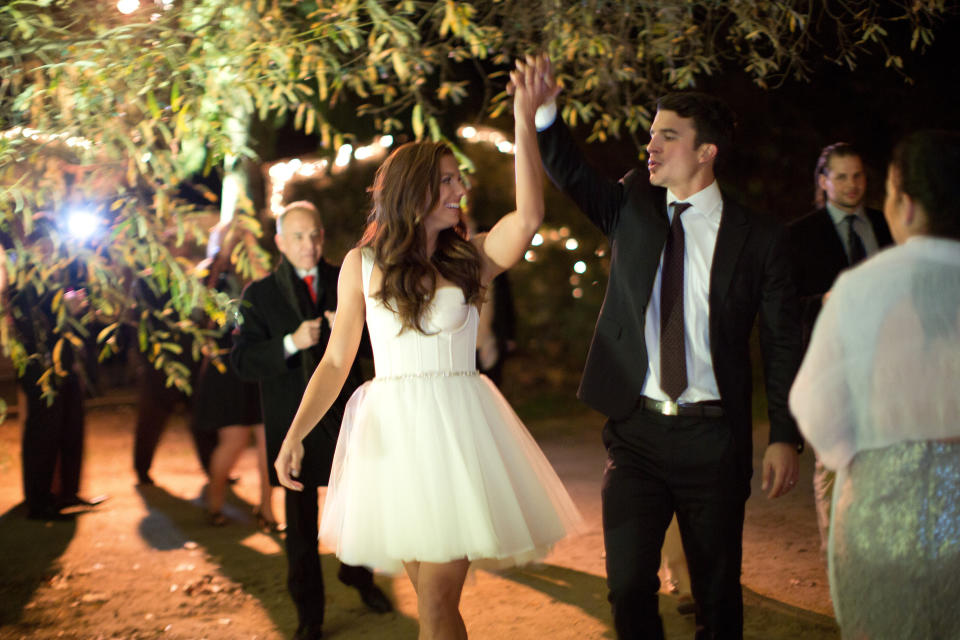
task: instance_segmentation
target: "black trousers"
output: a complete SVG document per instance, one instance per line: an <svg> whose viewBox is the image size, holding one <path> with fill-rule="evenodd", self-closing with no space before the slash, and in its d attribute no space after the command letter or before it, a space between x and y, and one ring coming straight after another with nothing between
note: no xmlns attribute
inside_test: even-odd
<svg viewBox="0 0 960 640"><path fill-rule="evenodd" d="M324 620L325 596L318 544L318 492L316 487L305 487L301 492L284 489L287 527L286 534L286 548L288 567L288 588L297 610L299 626L320 626ZM343 583L361 590L373 583L372 572L364 567L341 564L338 576Z"/></svg>
<svg viewBox="0 0 960 640"><path fill-rule="evenodd" d="M658 570L665 533L675 512L691 577L691 587L697 607L697 638L742 639L743 613L740 579L744 506L749 493L750 470L726 420L665 416L638 410L624 421L607 421L603 435L608 454L602 489L604 535L609 593L616 633L620 639L661 639L665 636L658 610Z"/></svg>
<svg viewBox="0 0 960 640"><path fill-rule="evenodd" d="M31 363L19 381L26 399L26 413L23 421L22 444L22 465L24 496L28 512L38 514L55 505L56 499L51 490L55 471L59 466L59 497L69 499L78 493L81 473L84 433L84 392L79 377L72 373L62 378L52 404L42 397L38 380L44 369L39 364Z"/></svg>
<svg viewBox="0 0 960 640"><path fill-rule="evenodd" d="M140 380L137 409L137 417L134 436L134 469L140 477L148 475L161 436L167 421L174 411L178 403L182 402L190 409L190 399L182 392L175 387L166 386L166 376L162 371L158 371L145 358L140 373ZM209 472L210 457L217 444L217 432L200 432L192 428L191 420L191 431L199 461L205 472Z"/></svg>

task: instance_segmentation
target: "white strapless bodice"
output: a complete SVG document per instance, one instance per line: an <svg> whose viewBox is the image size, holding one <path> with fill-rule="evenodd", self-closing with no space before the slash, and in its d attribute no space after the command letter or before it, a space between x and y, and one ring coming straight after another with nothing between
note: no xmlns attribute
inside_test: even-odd
<svg viewBox="0 0 960 640"><path fill-rule="evenodd" d="M457 287L447 286L438 288L425 315L423 323L424 333L411 329L402 331L398 316L379 301L370 297L365 285L366 319L371 340L377 378L472 372L476 370L475 351L479 315L476 306L466 304L462 290Z"/></svg>

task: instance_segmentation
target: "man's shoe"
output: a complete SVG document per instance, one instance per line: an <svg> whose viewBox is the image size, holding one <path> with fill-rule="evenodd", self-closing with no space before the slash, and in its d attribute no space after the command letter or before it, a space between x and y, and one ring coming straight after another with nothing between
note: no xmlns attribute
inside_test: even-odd
<svg viewBox="0 0 960 640"><path fill-rule="evenodd" d="M314 625L300 625L297 629L293 638L293 640L320 640L322 637L321 626L318 624Z"/></svg>
<svg viewBox="0 0 960 640"><path fill-rule="evenodd" d="M362 601L369 609L377 613L388 613L393 611L393 605L380 588L372 583L364 587L358 589Z"/></svg>
<svg viewBox="0 0 960 640"><path fill-rule="evenodd" d="M82 498L78 495L69 496L58 499L56 503L59 510L76 507L92 508L108 500L110 495L102 494L89 499Z"/></svg>
<svg viewBox="0 0 960 640"><path fill-rule="evenodd" d="M29 509L27 515L27 519L47 522L64 521L71 521L75 520L75 514L71 513L62 513L56 508L50 505L41 508Z"/></svg>

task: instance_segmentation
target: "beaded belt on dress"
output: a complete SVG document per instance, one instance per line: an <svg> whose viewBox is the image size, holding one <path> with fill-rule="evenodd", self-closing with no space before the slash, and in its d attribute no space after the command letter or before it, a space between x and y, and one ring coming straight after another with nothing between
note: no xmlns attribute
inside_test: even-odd
<svg viewBox="0 0 960 640"><path fill-rule="evenodd" d="M424 372L386 376L375 376L372 380L379 381L389 381L409 379L462 376L475 376L480 374L477 370L471 370L469 371L438 371Z"/></svg>

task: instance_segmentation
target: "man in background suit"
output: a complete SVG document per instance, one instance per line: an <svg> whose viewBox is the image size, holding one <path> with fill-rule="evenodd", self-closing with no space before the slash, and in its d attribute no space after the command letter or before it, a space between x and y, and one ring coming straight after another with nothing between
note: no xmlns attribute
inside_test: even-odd
<svg viewBox="0 0 960 640"><path fill-rule="evenodd" d="M323 229L319 214L312 204L302 201L289 204L277 218L276 243L282 255L274 273L249 285L244 292L241 305L242 322L231 355L232 362L241 378L259 381L266 435L271 484L279 486L273 464L299 405L307 383L323 354L331 329L330 319L336 308L339 268L322 260ZM288 565L288 587L297 609L298 625L295 640L312 640L320 637L324 614L324 590L318 547L318 487L327 485L335 447L346 401L362 380L356 365L334 406L304 441L305 456L299 481L304 484L304 491L284 490L286 517L286 546ZM391 603L375 584L369 569L341 564L337 578L358 590L364 603L375 612L392 611Z"/></svg>
<svg viewBox="0 0 960 640"><path fill-rule="evenodd" d="M808 343L819 311L837 276L844 270L892 243L891 235L882 212L864 207L866 176L860 153L849 143L840 142L824 147L817 161L814 177L815 201L817 208L792 223L789 228L792 258L801 307L801 320L804 349ZM826 469L816 460L813 480L818 525L821 537L821 551L826 552L834 473Z"/></svg>
<svg viewBox="0 0 960 640"><path fill-rule="evenodd" d="M683 93L663 97L651 127L647 171L631 171L618 182L604 177L588 164L557 113L554 100L545 99L536 117L542 155L549 176L609 238L611 260L609 281L577 395L608 418L602 434L608 455L602 491L607 577L615 627L620 638L664 638L658 610L658 570L664 534L675 512L690 569L699 638L742 638L743 614L740 582L744 507L751 488L752 460L750 335L759 311L770 422L770 442L763 457L763 485L770 498L787 493L797 481L797 452L802 440L787 407L787 396L801 356L795 294L783 229L771 220L750 213L720 191L714 177L714 163L732 139L733 115L721 101L703 94ZM558 91L547 62L542 78L552 96Z"/></svg>

